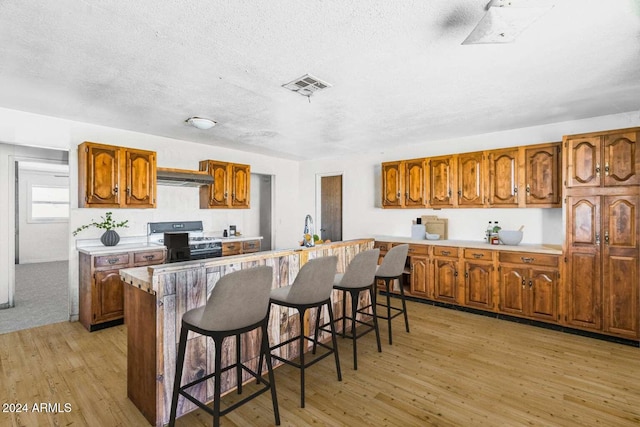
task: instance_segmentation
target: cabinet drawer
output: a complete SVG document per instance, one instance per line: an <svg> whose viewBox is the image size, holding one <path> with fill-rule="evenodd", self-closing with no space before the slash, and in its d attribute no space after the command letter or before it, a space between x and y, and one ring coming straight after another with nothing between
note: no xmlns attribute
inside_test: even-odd
<svg viewBox="0 0 640 427"><path fill-rule="evenodd" d="M465 259L478 260L482 260L493 261L493 255L495 251L484 249L477 249L465 248L463 252L463 256Z"/></svg>
<svg viewBox="0 0 640 427"><path fill-rule="evenodd" d="M428 248L430 248L426 245L409 245L408 254L408 256L427 255L428 255Z"/></svg>
<svg viewBox="0 0 640 427"><path fill-rule="evenodd" d="M260 250L261 243L260 240L251 240L247 241L243 241L242 244L242 252L245 253L249 253L256 252Z"/></svg>
<svg viewBox="0 0 640 427"><path fill-rule="evenodd" d="M509 263L533 265L557 267L559 264L559 256L534 253L506 252L500 252L499 257L499 261Z"/></svg>
<svg viewBox="0 0 640 427"><path fill-rule="evenodd" d="M152 251L134 252L134 264L139 265L147 265L158 264L164 262L164 251L160 250L156 251Z"/></svg>
<svg viewBox="0 0 640 427"><path fill-rule="evenodd" d="M433 248L433 255L435 256L454 257L454 258L458 257L459 252L459 248L455 247L435 246Z"/></svg>
<svg viewBox="0 0 640 427"><path fill-rule="evenodd" d="M392 246L392 243L388 242L377 242L377 240L374 244L374 248L379 248L381 253L390 250Z"/></svg>
<svg viewBox="0 0 640 427"><path fill-rule="evenodd" d="M129 253L123 253L121 254L117 254L101 256L96 256L94 260L94 264L96 268L103 267L123 267L129 265Z"/></svg>
<svg viewBox="0 0 640 427"><path fill-rule="evenodd" d="M241 253L242 246L242 242L227 242L222 244L222 256L236 255Z"/></svg>

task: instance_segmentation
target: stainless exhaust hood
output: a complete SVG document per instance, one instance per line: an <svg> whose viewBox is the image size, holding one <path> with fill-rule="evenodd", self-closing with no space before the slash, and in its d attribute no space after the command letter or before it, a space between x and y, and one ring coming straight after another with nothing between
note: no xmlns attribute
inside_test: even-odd
<svg viewBox="0 0 640 427"><path fill-rule="evenodd" d="M214 180L212 176L206 171L201 171L166 168L157 167L157 185L180 186L200 187L200 186L213 184Z"/></svg>

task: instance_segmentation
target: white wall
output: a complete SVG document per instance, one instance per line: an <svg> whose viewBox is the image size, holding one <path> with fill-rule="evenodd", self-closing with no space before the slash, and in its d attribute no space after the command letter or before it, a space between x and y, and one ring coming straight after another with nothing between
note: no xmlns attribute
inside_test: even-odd
<svg viewBox="0 0 640 427"><path fill-rule="evenodd" d="M433 156L558 141L562 140L563 135L630 127L640 126L640 114L630 113L548 125L455 139L432 142L406 147L402 147L394 141L390 141L388 150L379 153L304 162L300 166L300 206L315 206L315 215L319 216L319 206L315 203L317 175L335 172L343 172L343 239L380 235L393 235L409 237L412 220L422 215L435 215L449 219L449 239L482 240L488 221L498 220L504 229L515 228L525 224L523 243L563 244L564 238L563 209L441 209L381 209L381 162ZM313 218L320 224L320 218Z"/></svg>
<svg viewBox="0 0 640 427"><path fill-rule="evenodd" d="M48 185L68 188L69 178L58 172L35 170L27 170L20 168L19 175L19 263L22 264L68 260L69 253L68 249L70 235L67 221L40 223L28 221L28 215L29 191L32 185Z"/></svg>

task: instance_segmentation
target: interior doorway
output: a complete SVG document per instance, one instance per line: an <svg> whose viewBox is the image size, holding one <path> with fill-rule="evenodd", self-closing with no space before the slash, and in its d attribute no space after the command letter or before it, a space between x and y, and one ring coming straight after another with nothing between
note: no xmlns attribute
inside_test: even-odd
<svg viewBox="0 0 640 427"><path fill-rule="evenodd" d="M261 247L262 251L272 250L274 238L272 217L273 205L273 193L274 177L271 175L252 173L250 178L251 198L251 206L249 224L249 231L251 235L257 235L262 236Z"/></svg>
<svg viewBox="0 0 640 427"><path fill-rule="evenodd" d="M342 218L342 209L343 205L342 194L342 172L335 174L323 174L319 176L319 192L320 196L319 205L320 226L319 231L319 237L323 240L340 241L343 239Z"/></svg>

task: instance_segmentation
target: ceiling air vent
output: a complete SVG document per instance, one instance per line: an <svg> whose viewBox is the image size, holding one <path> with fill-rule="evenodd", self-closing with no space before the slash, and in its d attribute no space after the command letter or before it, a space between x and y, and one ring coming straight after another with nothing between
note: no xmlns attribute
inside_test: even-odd
<svg viewBox="0 0 640 427"><path fill-rule="evenodd" d="M328 83L323 81L309 74L307 74L290 82L281 86L285 88L298 93L304 96L310 97L314 93L332 86Z"/></svg>

